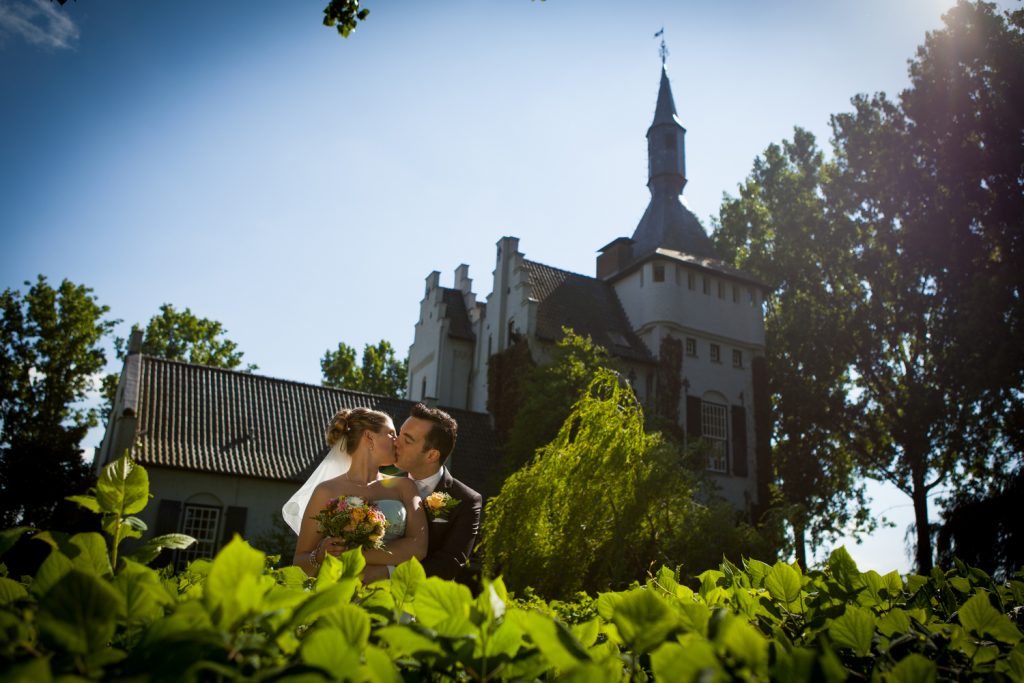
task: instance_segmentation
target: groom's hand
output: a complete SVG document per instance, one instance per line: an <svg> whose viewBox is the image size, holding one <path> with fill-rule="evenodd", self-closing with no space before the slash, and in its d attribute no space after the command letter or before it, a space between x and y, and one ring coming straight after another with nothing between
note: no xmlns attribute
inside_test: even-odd
<svg viewBox="0 0 1024 683"><path fill-rule="evenodd" d="M326 537L323 546L325 552L333 555L337 557L349 549L347 547L341 538L335 537Z"/></svg>

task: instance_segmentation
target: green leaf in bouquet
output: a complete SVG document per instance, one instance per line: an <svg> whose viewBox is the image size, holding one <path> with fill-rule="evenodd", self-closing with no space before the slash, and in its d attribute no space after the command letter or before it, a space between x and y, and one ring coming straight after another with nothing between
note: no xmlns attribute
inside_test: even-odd
<svg viewBox="0 0 1024 683"><path fill-rule="evenodd" d="M996 641L1013 645L1021 640L1022 634L1007 615L1001 613L992 606L987 592L979 590L976 594L965 602L959 609L959 620L964 629L980 638L989 637Z"/></svg>
<svg viewBox="0 0 1024 683"><path fill-rule="evenodd" d="M5 577L0 577L0 605L7 605L28 596L28 592L22 584L18 582Z"/></svg>
<svg viewBox="0 0 1024 683"><path fill-rule="evenodd" d="M684 636L680 642L664 642L650 654L651 668L655 681L708 681L725 679L725 674L710 642L702 638L691 636Z"/></svg>
<svg viewBox="0 0 1024 683"><path fill-rule="evenodd" d="M918 653L912 653L896 663L889 674L888 680L892 683L934 683L937 679L937 668L935 663Z"/></svg>
<svg viewBox="0 0 1024 683"><path fill-rule="evenodd" d="M74 568L71 560L58 550L53 549L38 569L29 588L30 592L38 597L44 595L68 573Z"/></svg>
<svg viewBox="0 0 1024 683"><path fill-rule="evenodd" d="M471 594L468 588L461 584L449 581L445 581L436 577L429 577L418 588L413 602L416 617L420 623L428 628L436 629L443 622L453 616L467 617L472 600Z"/></svg>
<svg viewBox="0 0 1024 683"><path fill-rule="evenodd" d="M396 609L401 610L406 602L413 598L418 588L426 579L425 571L419 561L414 557L409 560L397 566L391 576L391 593L394 598Z"/></svg>
<svg viewBox="0 0 1024 683"><path fill-rule="evenodd" d="M102 536L95 532L87 532L74 535L69 540L69 545L74 548L74 554L69 553L69 557L76 569L102 577L108 577L112 575L113 571L107 554L108 550L106 542Z"/></svg>
<svg viewBox="0 0 1024 683"><path fill-rule="evenodd" d="M65 499L76 504L85 509L98 514L103 513L98 500L94 495L73 495L71 496L66 496Z"/></svg>
<svg viewBox="0 0 1024 683"><path fill-rule="evenodd" d="M142 564L147 565L151 562L165 549L184 549L195 543L196 539L188 535L177 533L172 533L153 537L137 548L126 556L136 562Z"/></svg>
<svg viewBox="0 0 1024 683"><path fill-rule="evenodd" d="M669 636L677 627L677 620L675 615L662 598L652 591L645 589L636 589L626 593L623 599L616 607L612 619L627 647L638 655L648 653Z"/></svg>
<svg viewBox="0 0 1024 683"><path fill-rule="evenodd" d="M764 585L773 599L784 604L791 611L800 611L801 581L800 574L789 565L779 560L769 571L764 580Z"/></svg>
<svg viewBox="0 0 1024 683"><path fill-rule="evenodd" d="M118 615L124 613L123 598L106 582L92 575L72 568L40 598L37 619L40 631L60 648L74 654L86 655L95 650L107 647L116 627Z"/></svg>
<svg viewBox="0 0 1024 683"><path fill-rule="evenodd" d="M871 653L872 641L875 629L875 617L871 611L854 605L848 605L843 615L832 621L828 628L828 632L834 643L840 647L849 648L853 650L858 657L866 657Z"/></svg>
<svg viewBox="0 0 1024 683"><path fill-rule="evenodd" d="M164 588L158 573L154 570L130 560L125 560L121 571L116 575L111 583L112 587L122 595L125 607L125 620L130 624L147 624L164 616L165 608L173 604L174 600Z"/></svg>
<svg viewBox="0 0 1024 683"><path fill-rule="evenodd" d="M303 640L300 651L300 655L303 662L323 669L332 680L352 680L360 668L362 663L359 651L352 647L341 633L333 629L318 628L311 631Z"/></svg>
<svg viewBox="0 0 1024 683"><path fill-rule="evenodd" d="M145 508L149 498L149 488L148 475L144 468L135 463L126 453L122 457L110 463L103 468L96 487L96 497L99 507L103 512L115 514L120 518L140 512Z"/></svg>
<svg viewBox="0 0 1024 683"><path fill-rule="evenodd" d="M265 557L264 553L251 547L237 535L217 554L210 568L203 594L204 603L213 615L216 623L229 628L240 618L253 607L254 601L263 595L254 595L258 590L258 579L263 573Z"/></svg>
<svg viewBox="0 0 1024 683"><path fill-rule="evenodd" d="M414 628L407 625L392 624L379 628L374 632L376 637L388 646L388 650L392 653L393 658L398 659L409 657L421 661L427 660L431 657L442 657L446 653L436 640L421 633Z"/></svg>

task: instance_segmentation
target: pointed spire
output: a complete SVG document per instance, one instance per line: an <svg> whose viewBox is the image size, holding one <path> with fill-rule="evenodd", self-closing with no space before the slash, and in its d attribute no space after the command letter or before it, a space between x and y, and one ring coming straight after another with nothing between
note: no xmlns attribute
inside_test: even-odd
<svg viewBox="0 0 1024 683"><path fill-rule="evenodd" d="M677 116L670 84L667 74L667 69L663 63L661 74L661 78L654 118L652 126L664 123L680 125Z"/></svg>

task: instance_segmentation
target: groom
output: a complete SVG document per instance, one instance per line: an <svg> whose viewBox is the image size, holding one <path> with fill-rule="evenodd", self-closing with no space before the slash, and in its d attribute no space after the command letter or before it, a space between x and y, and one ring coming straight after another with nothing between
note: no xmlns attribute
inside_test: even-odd
<svg viewBox="0 0 1024 683"><path fill-rule="evenodd" d="M457 422L444 411L417 403L411 409L410 416L402 425L395 445L396 465L413 479L419 491L428 519L428 552L422 564L427 575L452 580L460 576L472 550L479 530L482 502L481 495L453 477L444 464L454 447L457 435ZM444 508L433 513L430 503L446 500ZM428 502L428 497L435 492L441 495Z"/></svg>

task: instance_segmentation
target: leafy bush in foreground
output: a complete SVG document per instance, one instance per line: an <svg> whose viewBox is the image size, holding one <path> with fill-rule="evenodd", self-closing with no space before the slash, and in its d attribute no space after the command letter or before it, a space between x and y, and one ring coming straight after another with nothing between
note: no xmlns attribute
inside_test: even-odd
<svg viewBox="0 0 1024 683"><path fill-rule="evenodd" d="M924 681L933 680L1024 680L1024 646L1019 626L1024 586L1021 573L1003 585L966 565L920 577L859 571L844 549L834 552L824 570L804 573L794 566L746 560L741 568L727 561L699 576L699 589L690 589L667 567L630 590L578 596L577 604L511 599L500 578L487 582L477 597L459 584L426 577L415 560L398 567L392 579L363 588L358 577L364 563L358 551L327 558L318 578L310 581L299 568L270 569L266 556L237 537L212 560L197 560L179 574L160 573L135 559L116 556L118 534L133 507L117 496L119 478L139 477L140 467L122 459L103 472L114 498L95 497L110 538L84 533L63 540L52 534L36 534L53 547L36 575L20 581L0 577L0 679L43 681L70 675L75 679L381 681L424 680L768 680L791 681L832 680ZM26 530L17 528L0 534L0 555Z"/></svg>

